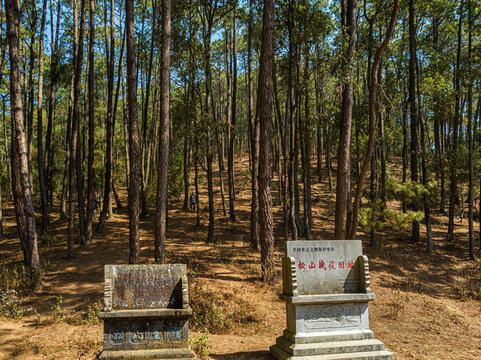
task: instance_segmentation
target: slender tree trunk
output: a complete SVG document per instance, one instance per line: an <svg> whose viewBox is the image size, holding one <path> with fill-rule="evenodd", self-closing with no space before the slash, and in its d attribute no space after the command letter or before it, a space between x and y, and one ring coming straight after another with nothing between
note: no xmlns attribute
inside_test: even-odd
<svg viewBox="0 0 481 360"><path fill-rule="evenodd" d="M346 239L349 229L349 218L351 198L351 179L350 175L351 167L351 141L352 119L353 95L353 85L352 80L347 80L342 94L341 125L338 152L337 177L336 202L335 225L335 230L334 239ZM346 54L346 62L351 63L354 59L357 22L357 0L343 0L344 15L341 18L341 25L345 31L344 35L348 43ZM353 67L350 64L346 74L348 79L354 79Z"/></svg>
<svg viewBox="0 0 481 360"><path fill-rule="evenodd" d="M284 125L284 131L282 128L282 120L277 84L277 78L275 68L275 63L274 61L273 78L273 87L275 103L275 107L276 115L278 119L278 126L279 136L281 143L282 148L283 166L282 168L284 169L283 174L279 173L280 179L281 177L282 195L283 219L284 241L288 241L289 233L289 215L287 197L288 197L287 190L287 166L288 162L287 153L286 135L287 129L287 120ZM257 115L255 119L258 119ZM287 119L287 113L286 116Z"/></svg>
<svg viewBox="0 0 481 360"><path fill-rule="evenodd" d="M252 60L252 44L253 22L253 0L249 0L249 7L248 32L248 52L247 56L248 86L248 107L247 111L248 115L248 121L252 128L251 141L251 193L250 235L251 235L250 243L251 249L257 251L259 247L259 239L258 212L259 208L258 197L258 180L259 158L259 144L260 130L258 118L254 113L253 106L254 106L253 91Z"/></svg>
<svg viewBox="0 0 481 360"><path fill-rule="evenodd" d="M207 115L208 129L206 136L206 149L207 171L209 214L209 220L208 231L206 239L206 243L214 243L214 238L215 216L214 210L213 177L212 162L213 162L212 139L212 135L210 132L212 120L212 108L211 104L212 96L212 87L211 66L210 62L211 56L211 38L214 19L214 9L207 5L206 13L207 11L206 22L204 32L204 48L205 70L205 103L204 114Z"/></svg>
<svg viewBox="0 0 481 360"><path fill-rule="evenodd" d="M75 173L78 153L77 149L78 143L79 119L80 95L81 78L83 54L83 41L84 33L86 0L81 0L81 12L80 29L78 39L78 43L74 58L74 95L72 115L72 129L70 143L69 177L69 208L68 212L69 216L68 229L68 239L67 258L70 259L74 257L75 253L74 227L75 219ZM83 229L80 227L80 235L83 236Z"/></svg>
<svg viewBox="0 0 481 360"><path fill-rule="evenodd" d="M258 87L257 109L259 116L260 134L259 179L259 215L261 254L261 262L263 278L267 283L272 284L276 282L277 278L274 257L274 238L272 212L272 204L270 187L271 171L271 142L272 120L272 77L273 65L274 21L275 11L274 0L264 0L263 24Z"/></svg>
<svg viewBox="0 0 481 360"><path fill-rule="evenodd" d="M12 152L12 191L14 200L18 231L23 245L24 257L30 270L31 284L34 290L41 287L40 267L34 209L32 197L32 192L29 174L27 152L27 146L25 136L23 113L23 108L21 96L20 77L19 54L19 3L15 0L6 0L5 4L7 27L7 36L9 47L10 71L10 87Z"/></svg>
<svg viewBox="0 0 481 360"><path fill-rule="evenodd" d="M134 16L134 0L126 0L126 25L127 47L127 92L129 123L129 154L130 168L129 191L129 237L130 241L129 262L132 264L138 262L140 237L139 230L139 165L138 142L137 105L137 79L136 64L135 41Z"/></svg>
<svg viewBox="0 0 481 360"><path fill-rule="evenodd" d="M403 101L402 127L403 135L402 161L402 183L405 184L407 180L408 153L407 144L407 110L408 112L407 105L408 107L407 95L405 95ZM403 213L407 212L406 202L403 199L402 205L402 209Z"/></svg>
<svg viewBox="0 0 481 360"><path fill-rule="evenodd" d="M471 0L468 0L468 77L468 100L467 98L468 105L468 126L467 131L469 152L469 169L468 200L468 230L469 252L470 260L475 260L475 251L474 228L473 224L474 218L473 210L474 202L474 183L473 146L472 113L473 109L472 102L472 28L472 5Z"/></svg>
<svg viewBox="0 0 481 360"><path fill-rule="evenodd" d="M47 1L43 0L43 6L39 44L39 73L37 121L37 144L38 174L39 178L42 212L42 235L46 234L49 221L48 192L47 194L45 168L44 170L43 147L43 72L44 68L43 59L43 42L45 30L46 15Z"/></svg>
<svg viewBox="0 0 481 360"><path fill-rule="evenodd" d="M150 148L147 142L148 113L151 87L152 69L154 45L154 35L151 38L150 48L149 63L147 71L147 78L145 98L143 102L142 115L142 145L141 149L142 153L141 158L142 159L141 166L141 213L140 217L144 219L147 215L147 211L146 188L148 184L150 161L150 156L146 156L147 148ZM153 22L152 28L157 29L156 21L157 23L157 1L153 1L152 8L152 24ZM156 122L155 116L152 116L152 122ZM155 81L154 86L156 87L157 83ZM157 215L157 209L156 211L156 217Z"/></svg>
<svg viewBox="0 0 481 360"><path fill-rule="evenodd" d="M36 4L32 1L31 5L32 17L30 25L31 27L31 38L29 46L30 55L29 60L28 92L27 120L27 152L29 171L30 181L32 184L32 161L33 135L34 102L34 79L33 81L35 66L35 43L36 39L37 19L37 13ZM26 88L25 90L26 94L27 92Z"/></svg>
<svg viewBox="0 0 481 360"><path fill-rule="evenodd" d="M415 183L418 182L418 128L419 124L418 120L416 104L416 76L415 72L416 64L416 33L414 7L414 0L409 0L409 79L409 93L410 115L411 139L411 144L410 148L411 152L411 181ZM418 242L419 240L420 232L419 221L412 221L412 242ZM416 199L412 199L412 211L418 211L418 204Z"/></svg>
<svg viewBox="0 0 481 360"><path fill-rule="evenodd" d="M58 59L58 44L61 9L61 1L58 1L56 25L55 35L54 36L53 23L54 25L53 16L54 11L52 0L50 0L50 11L51 33L51 39L55 39L52 43L51 54L52 52L51 65L51 74L49 94L47 129L45 143L44 166L47 181L50 185L51 189L53 183L52 178L50 175L53 161L49 161L53 155L51 147L51 143L53 128L55 89ZM53 200L50 195L50 204Z"/></svg>
<svg viewBox="0 0 481 360"><path fill-rule="evenodd" d="M106 49L110 51L107 57L107 75L108 79L107 84L107 106L106 129L106 162L104 188L103 199L103 205L98 225L98 231L103 230L108 211L109 217L113 217L112 208L111 190L112 178L113 143L114 130L113 127L113 101L114 79L114 62L115 48L114 23L115 5L114 0L111 0L110 8L110 48L109 48L106 34ZM105 7L105 13L107 10Z"/></svg>
<svg viewBox="0 0 481 360"><path fill-rule="evenodd" d="M89 34L89 45L88 54L89 58L88 81L88 104L89 108L88 115L88 131L89 135L88 150L88 169L87 202L86 231L85 242L89 245L92 241L92 226L95 197L94 190L95 168L95 106L94 101L95 97L94 88L94 68L95 24L95 0L89 0L90 7L89 16L90 27Z"/></svg>
<svg viewBox="0 0 481 360"><path fill-rule="evenodd" d="M161 90L160 113L160 131L159 152L157 166L157 193L155 227L155 262L165 263L165 247L167 216L168 194L167 188L168 186L168 160L169 138L170 93L170 52L171 30L171 0L162 0L162 25L161 48L161 71L160 76Z"/></svg>
<svg viewBox="0 0 481 360"><path fill-rule="evenodd" d="M303 134L304 157L303 166L304 190L303 198L304 212L304 233L306 240L310 240L311 236L311 221L312 217L311 204L311 166L310 162L311 149L310 126L309 96L309 46L305 44L305 67L304 71L305 93L305 108L303 126L302 134Z"/></svg>
<svg viewBox="0 0 481 360"><path fill-rule="evenodd" d="M289 43L289 51L288 56L289 60L287 100L289 123L289 166L288 170L289 206L289 219L292 236L292 240L297 240L298 230L296 220L296 214L295 205L296 201L295 184L296 183L294 165L295 149L295 125L294 114L296 103L295 105L294 86L294 53L296 48L294 30L296 26L294 19L294 0L289 0L289 16L288 21Z"/></svg>
<svg viewBox="0 0 481 360"><path fill-rule="evenodd" d="M449 164L450 162L450 189L449 210L448 231L447 238L448 242L452 242L454 239L454 215L456 198L458 197L456 170L457 162L458 129L460 117L462 112L460 109L460 78L459 69L461 60L462 38L462 32L463 10L464 1L462 0L460 6L460 13L458 27L457 57L454 72L455 103L455 111L453 125Z"/></svg>
<svg viewBox="0 0 481 360"><path fill-rule="evenodd" d="M375 111L375 106L378 84L378 71L384 51L391 39L393 34L397 19L397 15L399 8L399 0L395 0L388 31L385 39L377 51L370 72L371 77L370 81L369 102L369 136L367 154L362 166L359 177L359 181L357 186L353 208L352 222L352 226L349 231L348 238L353 239L356 237L358 222L359 211L363 186L367 173L369 163L371 163L371 171L373 171L371 157L373 152L374 146L376 128ZM372 180L371 178L371 193L373 193Z"/></svg>
<svg viewBox="0 0 481 360"><path fill-rule="evenodd" d="M376 205L378 193L377 195L377 155L375 150L373 155L371 153L371 165L370 188L370 192L371 212L371 216L370 223L371 221L370 238L370 244L373 249L378 248L378 241L376 235L376 231L377 213L376 209L377 205Z"/></svg>
<svg viewBox="0 0 481 360"><path fill-rule="evenodd" d="M228 166L229 199L229 220L236 222L235 205L234 203L235 199L234 164L234 150L236 135L236 127L237 91L237 38L236 29L237 21L235 8L234 7L233 22L233 50L232 54L233 60L232 89L232 98L231 102L232 106L231 117L231 123L229 143Z"/></svg>

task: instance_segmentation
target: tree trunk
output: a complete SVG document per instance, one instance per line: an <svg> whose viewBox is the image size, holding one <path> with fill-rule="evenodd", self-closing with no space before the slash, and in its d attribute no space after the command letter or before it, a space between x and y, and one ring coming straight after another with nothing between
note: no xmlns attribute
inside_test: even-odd
<svg viewBox="0 0 481 360"><path fill-rule="evenodd" d="M303 167L304 189L303 199L304 211L304 233L306 240L310 240L311 236L311 223L312 219L311 202L311 171L310 156L311 152L310 129L309 93L309 46L305 44L305 67L304 72L305 94L305 108L303 126L302 132L303 136L304 156Z"/></svg>
<svg viewBox="0 0 481 360"><path fill-rule="evenodd" d="M274 29L274 21L275 11L274 0L264 0L263 24L258 87L257 109L259 116L260 131L259 182L259 215L261 254L261 262L263 278L268 284L274 284L277 279L274 257L274 238L272 212L272 204L270 187L271 171L271 141L272 119L272 84Z"/></svg>
<svg viewBox="0 0 481 360"><path fill-rule="evenodd" d="M74 82L72 120L72 126L70 144L69 175L69 202L68 212L69 216L68 229L68 239L67 258L70 259L74 257L75 253L74 227L75 219L75 173L78 153L77 148L78 142L79 120L80 92L83 54L83 43L85 19L85 14L86 0L81 0L81 11L80 30L78 38L78 44L74 50ZM83 229L80 227L80 235L83 236Z"/></svg>
<svg viewBox="0 0 481 360"><path fill-rule="evenodd" d="M30 272L32 289L38 289L41 285L40 266L35 221L35 217L29 173L23 114L23 108L21 96L19 58L19 3L15 0L6 0L5 4L7 25L7 35L9 46L10 70L10 87L12 152L12 191L14 198L15 209L18 229L24 252L24 258L27 262Z"/></svg>
<svg viewBox="0 0 481 360"><path fill-rule="evenodd" d="M260 130L258 118L254 113L253 106L254 106L253 91L252 62L253 9L253 0L249 0L249 7L248 32L247 64L248 78L248 107L247 111L248 117L248 122L251 126L252 130L251 139L251 202L250 227L250 245L251 249L257 251L259 247L258 209L258 177L259 155L259 144Z"/></svg>
<svg viewBox="0 0 481 360"><path fill-rule="evenodd" d="M88 81L88 104L89 108L88 115L88 131L89 135L88 150L88 163L87 206L85 244L90 244L92 241L92 227L95 196L94 191L95 169L95 114L94 101L95 97L94 88L94 65L95 27L95 0L90 0L90 5L89 20L90 24L89 37L89 45L88 54L89 58Z"/></svg>
<svg viewBox="0 0 481 360"><path fill-rule="evenodd" d="M472 75L472 5L471 0L468 0L468 74L467 78L468 84L468 92L467 96L468 108L468 126L467 130L469 153L469 166L468 203L468 232L469 252L470 260L475 260L475 251L474 228L473 224L474 216L473 212L474 200L474 176L473 153L474 151L473 146L472 113L473 109L472 102L472 82L473 84Z"/></svg>
<svg viewBox="0 0 481 360"><path fill-rule="evenodd" d="M51 50L52 57L51 58L51 74L49 94L47 129L45 143L44 166L47 182L52 186L53 182L51 176L50 177L52 163L51 158L53 155L51 147L51 143L53 128L55 89L58 59L58 43L60 23L61 7L61 1L58 2L56 28L54 36L53 23L54 23L53 14L54 13L52 0L50 0L50 11L51 33L51 39L56 39L52 42L51 40L52 47ZM50 196L50 203L54 200Z"/></svg>
<svg viewBox="0 0 481 360"><path fill-rule="evenodd" d="M289 48L288 59L289 63L288 76L288 80L287 101L289 121L289 165L288 169L289 207L289 219L293 241L297 240L298 230L296 220L296 210L295 206L296 202L295 181L296 183L294 165L295 167L295 125L294 114L296 103L295 105L294 86L294 53L296 48L295 37L293 33L296 26L294 18L294 7L293 0L289 0L289 15L288 22L289 44Z"/></svg>
<svg viewBox="0 0 481 360"><path fill-rule="evenodd" d="M397 19L397 15L399 8L399 0L395 0L388 31L383 42L376 52L375 58L370 71L371 79L370 79L369 102L369 136L367 154L362 166L356 191L353 209L352 222L352 226L349 232L348 239L353 239L356 237L358 222L359 211L363 186L369 164L371 162L371 171L373 171L371 158L374 147L375 134L376 130L375 111L375 106L378 84L378 71L384 51L391 39L393 34ZM371 193L373 193L373 187L371 178Z"/></svg>
<svg viewBox="0 0 481 360"><path fill-rule="evenodd" d="M455 111L453 125L449 164L450 162L450 188L449 211L447 242L452 242L454 239L454 218L455 204L458 193L457 188L457 182L456 171L457 161L458 129L461 111L460 108L460 76L459 69L461 60L462 38L462 32L463 10L464 1L462 0L460 6L460 13L458 27L457 57L454 72L455 103Z"/></svg>
<svg viewBox="0 0 481 360"><path fill-rule="evenodd" d="M127 92L129 123L129 154L130 168L129 191L129 241L130 245L129 254L129 263L133 264L138 261L140 236L139 231L139 165L138 142L137 105L137 79L136 64L135 41L134 16L134 0L126 0L126 25L127 47Z"/></svg>
<svg viewBox="0 0 481 360"><path fill-rule="evenodd" d="M411 152L411 181L415 183L418 181L418 125L419 127L416 105L416 76L415 72L416 64L416 33L414 7L414 0L409 0L409 79L409 94L410 114L411 144L410 148ZM419 221L412 221L412 242L418 242L419 240L420 232ZM412 211L418 211L418 204L416 199L412 199Z"/></svg>
<svg viewBox="0 0 481 360"><path fill-rule="evenodd" d="M38 98L37 125L37 144L38 174L39 178L42 212L42 235L46 234L49 221L48 194L47 195L46 179L43 155L43 72L44 68L43 59L43 50L46 16L46 11L47 5L46 0L43 1L43 6L39 44L39 63Z"/></svg>
<svg viewBox="0 0 481 360"><path fill-rule="evenodd" d="M236 27L237 21L236 14L236 10L234 7L233 22L233 49L232 53L233 61L232 86L232 96L231 105L232 107L231 116L229 145L228 162L228 173L229 195L229 219L234 222L236 221L235 208L234 202L235 198L234 166L234 149L236 136L236 120L237 112L236 114L237 105L236 107L237 91L237 40Z"/></svg>
<svg viewBox="0 0 481 360"><path fill-rule="evenodd" d="M165 263L165 245L167 217L168 193L168 161L169 139L170 92L170 52L171 30L171 0L162 0L162 25L161 48L161 71L160 76L161 90L160 113L160 133L159 150L157 166L157 187L155 229L155 261L161 263Z"/></svg>
<svg viewBox="0 0 481 360"><path fill-rule="evenodd" d="M107 215L109 211L109 217L112 217L111 205L112 201L111 196L112 171L113 149L113 101L114 79L114 60L115 50L114 21L115 7L114 0L111 0L110 23L110 49L107 42L107 36L105 33L106 43L106 49L110 51L109 55L107 57L107 106L106 129L106 160L105 175L103 199L103 206L98 225L98 232L103 229ZM104 12L107 12L106 7Z"/></svg>
<svg viewBox="0 0 481 360"><path fill-rule="evenodd" d="M344 89L342 93L341 125L338 152L337 177L335 224L335 231L334 238L340 240L345 239L348 234L349 224L349 217L351 198L351 179L350 174L351 166L351 141L352 119L353 95L353 82L348 80L344 85ZM341 25L343 29L344 36L348 43L346 54L346 61L349 63L354 62L356 32L357 24L357 0L343 0L343 10L344 16L341 16ZM352 64L347 71L347 79L353 79L354 77Z"/></svg>

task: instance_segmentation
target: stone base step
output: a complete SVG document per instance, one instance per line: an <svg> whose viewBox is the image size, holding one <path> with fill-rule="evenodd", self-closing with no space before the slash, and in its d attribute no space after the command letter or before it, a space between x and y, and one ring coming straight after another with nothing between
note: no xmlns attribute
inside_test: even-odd
<svg viewBox="0 0 481 360"><path fill-rule="evenodd" d="M317 343L301 344L295 344L283 337L279 337L276 342L279 347L290 355L297 356L309 356L346 353L355 353L379 351L384 351L384 345L381 341L374 339L355 340L345 341L338 341Z"/></svg>
<svg viewBox="0 0 481 360"><path fill-rule="evenodd" d="M368 329L361 329L343 330L323 332L306 333L302 333L292 334L289 330L285 329L283 334L285 338L296 344L319 343L325 342L340 341L349 341L356 340L373 339L374 335L372 331Z"/></svg>
<svg viewBox="0 0 481 360"><path fill-rule="evenodd" d="M283 350L282 348L277 345L270 346L270 353L278 360L393 360L393 355L389 352L385 350L375 351L358 352L342 353L334 353L318 355L310 355L306 356L292 355Z"/></svg>
<svg viewBox="0 0 481 360"><path fill-rule="evenodd" d="M188 348L180 348L176 349L156 349L134 350L118 350L108 351L104 350L99 357L100 360L146 360L197 360L194 353Z"/></svg>

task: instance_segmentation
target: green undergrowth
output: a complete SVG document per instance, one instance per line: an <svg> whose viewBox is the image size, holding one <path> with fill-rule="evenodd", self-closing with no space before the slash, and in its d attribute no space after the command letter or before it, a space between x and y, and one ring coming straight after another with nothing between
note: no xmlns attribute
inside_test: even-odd
<svg viewBox="0 0 481 360"><path fill-rule="evenodd" d="M245 326L259 321L258 317L253 306L243 298L234 294L228 293L224 294L213 290L207 286L202 286L197 282L191 285L190 294L190 301L193 312L192 326L194 330L217 334L226 333L233 329Z"/></svg>

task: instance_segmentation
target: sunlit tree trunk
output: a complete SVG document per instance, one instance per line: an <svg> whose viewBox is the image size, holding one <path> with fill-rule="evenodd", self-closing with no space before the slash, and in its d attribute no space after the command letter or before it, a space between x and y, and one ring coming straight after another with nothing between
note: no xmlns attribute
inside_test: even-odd
<svg viewBox="0 0 481 360"><path fill-rule="evenodd" d="M157 163L157 187L155 229L155 262L165 263L165 243L166 235L167 215L168 193L167 189L168 185L168 160L169 138L170 93L170 52L171 30L171 0L162 0L162 25L161 48L161 68L160 79L161 87L160 116L160 132L159 151Z"/></svg>
<svg viewBox="0 0 481 360"><path fill-rule="evenodd" d="M276 282L277 278L274 257L274 238L272 212L272 203L270 187L271 171L271 142L272 120L272 79L273 63L274 23L275 9L274 0L264 0L263 24L258 87L257 110L259 115L260 133L259 182L259 215L261 254L261 262L263 278L267 283L272 284Z"/></svg>
<svg viewBox="0 0 481 360"><path fill-rule="evenodd" d="M7 24L7 36L9 47L10 71L10 87L12 154L12 191L14 199L15 210L18 230L24 252L24 258L30 271L32 289L41 287L40 267L34 209L32 197L32 191L29 173L27 153L27 148L24 125L23 108L21 95L19 57L19 3L15 0L6 0L5 4Z"/></svg>
<svg viewBox="0 0 481 360"><path fill-rule="evenodd" d="M69 188L68 215L69 219L68 226L68 237L67 258L70 259L74 257L75 253L74 225L75 223L75 173L77 162L78 153L77 149L78 143L78 136L79 126L81 77L83 57L83 41L84 33L86 0L82 0L81 3L80 29L78 39L78 43L74 58L74 95L72 115L72 125L70 147L69 174ZM80 224L80 236L83 237L83 231L82 226L85 224Z"/></svg>
<svg viewBox="0 0 481 360"><path fill-rule="evenodd" d="M352 119L353 95L353 84L352 80L354 76L352 64L354 59L357 22L357 0L342 0L341 25L343 29L344 35L348 43L346 54L346 60L348 64L348 68L342 94L341 122L338 153L337 176L336 202L335 219L335 239L345 239L348 234L351 202L351 141Z"/></svg>
<svg viewBox="0 0 481 360"><path fill-rule="evenodd" d="M95 96L94 89L94 68L95 24L95 0L90 0L89 23L89 45L88 54L89 58L88 81L88 132L89 136L88 149L88 164L87 197L86 233L85 236L86 245L92 243L92 227L95 196L94 191L95 167L95 109L94 100Z"/></svg>
<svg viewBox="0 0 481 360"><path fill-rule="evenodd" d="M46 234L49 221L48 192L47 191L43 154L43 73L44 69L43 56L43 48L44 42L43 42L45 31L47 1L43 0L43 8L41 22L41 26L39 44L39 66L38 89L37 127L37 147L38 171L40 190L42 213L42 235Z"/></svg>
<svg viewBox="0 0 481 360"><path fill-rule="evenodd" d="M138 142L137 105L137 79L136 64L135 41L134 14L134 0L126 0L126 27L127 49L127 92L129 124L129 154L130 168L129 191L129 241L130 245L129 252L129 263L133 264L138 261L140 236L139 231L139 165Z"/></svg>

